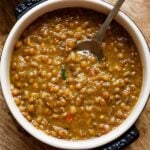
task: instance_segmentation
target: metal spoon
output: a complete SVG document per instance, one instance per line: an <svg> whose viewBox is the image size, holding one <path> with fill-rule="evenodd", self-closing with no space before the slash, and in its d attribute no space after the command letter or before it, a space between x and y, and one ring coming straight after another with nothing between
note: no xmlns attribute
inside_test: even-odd
<svg viewBox="0 0 150 150"><path fill-rule="evenodd" d="M97 56L98 60L101 60L104 56L103 51L101 47L102 42L109 25L113 19L117 14L120 8L124 2L126 0L118 0L115 5L114 7L109 14L102 26L91 40L84 40L77 43L76 47L75 47L78 52L83 54L90 53L95 54L93 55Z"/></svg>

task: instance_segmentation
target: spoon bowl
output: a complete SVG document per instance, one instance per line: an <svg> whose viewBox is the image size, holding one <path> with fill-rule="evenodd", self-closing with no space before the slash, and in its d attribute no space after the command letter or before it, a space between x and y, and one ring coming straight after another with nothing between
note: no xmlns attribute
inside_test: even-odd
<svg viewBox="0 0 150 150"><path fill-rule="evenodd" d="M85 55L89 55L93 54L93 55L97 56L98 60L101 60L104 56L103 51L101 47L99 42L93 39L89 40L85 40L78 42L75 48L76 49L77 49L79 53Z"/></svg>

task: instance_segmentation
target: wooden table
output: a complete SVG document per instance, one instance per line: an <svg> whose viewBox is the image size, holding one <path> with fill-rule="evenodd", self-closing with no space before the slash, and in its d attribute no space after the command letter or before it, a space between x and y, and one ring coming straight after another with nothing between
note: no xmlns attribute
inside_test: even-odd
<svg viewBox="0 0 150 150"><path fill-rule="evenodd" d="M0 150L57 150L40 142L31 136L23 130L13 118L10 113L2 95L1 90L0 93ZM133 19L144 34L148 42L148 43L150 47L150 0L126 0L125 4L123 5L122 10ZM150 148L150 102L148 102L146 107L144 111L138 120L136 124L140 132L140 136L139 139L125 149L128 150L149 150ZM8 0L10 1L8 5L7 4L8 1L3 0L3 2L4 2L6 7L3 7L3 15L0 11L0 53L2 50L2 48L6 37L11 27L14 23L15 19L12 8L11 6L15 6L17 4L13 1L18 1L16 0ZM114 4L116 0L105 0L107 1Z"/></svg>

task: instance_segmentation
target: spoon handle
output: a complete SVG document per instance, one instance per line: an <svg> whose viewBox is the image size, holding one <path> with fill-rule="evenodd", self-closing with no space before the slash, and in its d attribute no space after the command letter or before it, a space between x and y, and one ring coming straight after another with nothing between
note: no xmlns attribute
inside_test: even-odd
<svg viewBox="0 0 150 150"><path fill-rule="evenodd" d="M100 43L101 43L104 37L105 33L107 30L109 25L113 19L117 14L120 8L124 2L126 0L118 0L113 8L106 19L99 31L96 33L93 39L99 42Z"/></svg>

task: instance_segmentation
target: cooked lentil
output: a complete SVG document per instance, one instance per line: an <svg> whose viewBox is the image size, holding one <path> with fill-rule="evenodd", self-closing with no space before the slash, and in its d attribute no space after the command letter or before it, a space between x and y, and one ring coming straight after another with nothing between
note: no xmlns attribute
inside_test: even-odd
<svg viewBox="0 0 150 150"><path fill-rule="evenodd" d="M114 21L109 27L103 42L102 45L105 57L99 62L93 54L87 55L83 55L74 50L77 41L92 38L95 33L99 28L105 19L105 15L104 15L91 10L76 8L58 10L50 13L49 13L41 17L28 27L16 43L12 56L10 67L11 90L15 101L23 115L37 128L44 131L47 134L59 138L74 140L80 140L100 136L107 133L116 127L124 121L130 113L132 109L137 101L139 95L142 82L142 66L138 52L131 38L125 30L118 24Z"/></svg>

